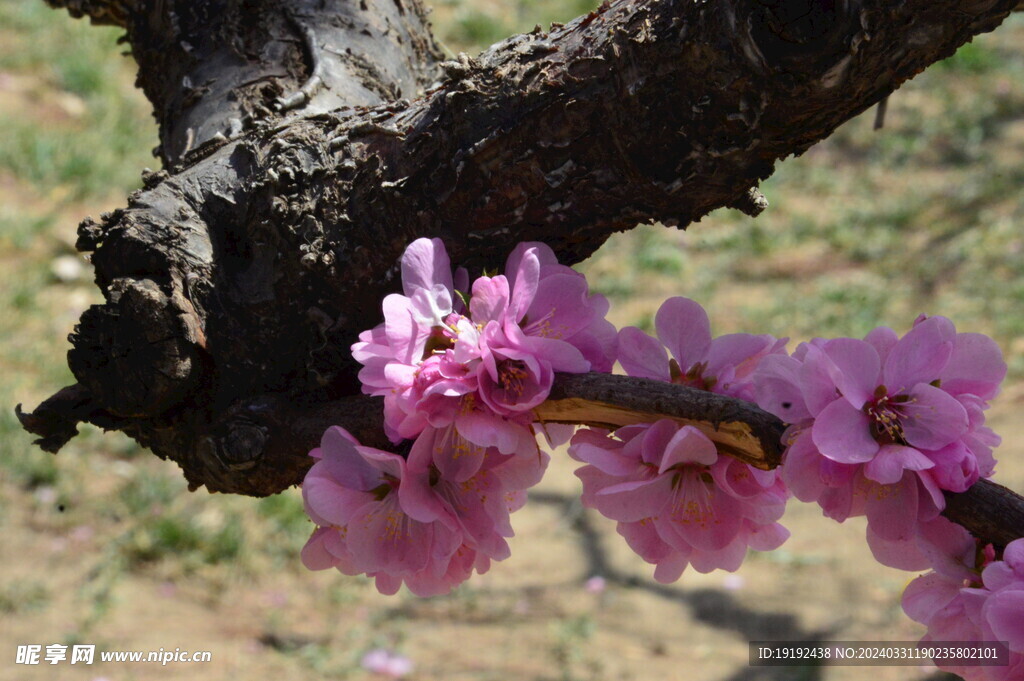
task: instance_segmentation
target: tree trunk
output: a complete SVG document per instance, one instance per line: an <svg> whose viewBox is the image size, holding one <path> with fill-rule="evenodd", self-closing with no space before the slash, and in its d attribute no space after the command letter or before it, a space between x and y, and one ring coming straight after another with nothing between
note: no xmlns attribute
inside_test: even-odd
<svg viewBox="0 0 1024 681"><path fill-rule="evenodd" d="M1019 0L617 0L567 25L510 38L479 55L441 64L418 0L46 0L71 12L125 27L140 68L139 78L160 123L160 154L168 170L145 175L145 188L129 197L127 207L80 225L78 248L91 254L106 303L86 310L73 335L68 361L77 381L21 419L46 450L57 451L82 420L125 431L159 455L179 462L192 488L257 495L272 494L300 480L324 422L346 424L366 442L383 444L375 401L360 398L349 347L358 332L379 322L381 298L398 287L396 262L407 243L420 236L442 237L454 260L475 270L499 264L518 241L544 240L569 264L587 257L611 234L648 221L684 227L717 207L732 206L756 215L765 203L752 187L771 174L776 160L801 152L978 33L996 28Z"/></svg>

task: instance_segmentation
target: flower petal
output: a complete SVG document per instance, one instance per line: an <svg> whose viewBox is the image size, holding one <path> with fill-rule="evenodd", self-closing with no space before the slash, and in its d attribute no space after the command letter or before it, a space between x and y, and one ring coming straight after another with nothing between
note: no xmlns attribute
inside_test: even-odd
<svg viewBox="0 0 1024 681"><path fill-rule="evenodd" d="M716 446L707 436L692 426L684 426L677 431L666 445L659 469L659 474L664 474L672 467L685 464L710 465L719 460Z"/></svg>
<svg viewBox="0 0 1024 681"><path fill-rule="evenodd" d="M903 610L911 619L926 625L939 613L950 605L959 596L959 584L936 573L929 573L915 579L907 586L901 599Z"/></svg>
<svg viewBox="0 0 1024 681"><path fill-rule="evenodd" d="M339 534L336 528L318 527L313 533L301 551L300 557L304 566L310 570L324 570L335 566L338 561L325 547L325 541L330 533Z"/></svg>
<svg viewBox="0 0 1024 681"><path fill-rule="evenodd" d="M710 323L707 315L703 308L693 300L682 297L674 297L664 301L655 316L655 326L658 337L678 362L684 372L694 363L704 360L711 343Z"/></svg>
<svg viewBox="0 0 1024 681"><path fill-rule="evenodd" d="M470 312L474 323L482 325L489 320L499 321L504 313L508 310L510 297L509 283L503 275L493 277L480 277L473 282L470 304Z"/></svg>
<svg viewBox="0 0 1024 681"><path fill-rule="evenodd" d="M895 331L887 327L877 327L864 336L864 341L874 347L883 365L892 349L898 343L899 338Z"/></svg>
<svg viewBox="0 0 1024 681"><path fill-rule="evenodd" d="M752 530L747 540L750 548L759 551L770 551L779 548L790 536L789 530L779 523L773 523L771 524L761 525Z"/></svg>
<svg viewBox="0 0 1024 681"><path fill-rule="evenodd" d="M668 584L676 582L680 577L685 569L689 564L688 558L691 552L684 552L677 549L672 549L670 553L663 559L657 562L656 568L653 576L656 581L663 584Z"/></svg>
<svg viewBox="0 0 1024 681"><path fill-rule="evenodd" d="M656 466L661 466L670 443L677 434L680 428L678 424L668 419L661 419L647 426L642 430L642 436L636 441L640 443L640 458L644 463ZM630 441L626 446L624 453L629 457L634 453L634 441ZM620 435L618 430L615 435Z"/></svg>
<svg viewBox="0 0 1024 681"><path fill-rule="evenodd" d="M540 265L536 247L530 247L522 255L514 275L510 275L511 298L509 305L509 315L511 320L517 323L521 321L526 314L536 295L540 279Z"/></svg>
<svg viewBox="0 0 1024 681"><path fill-rule="evenodd" d="M839 373L833 376L838 389L854 408L860 409L871 399L876 388L879 384L881 364L877 351L867 342L851 338L837 338L825 343L824 350Z"/></svg>
<svg viewBox="0 0 1024 681"><path fill-rule="evenodd" d="M711 376L718 376L727 368L733 369L752 357L764 351L775 343L771 336L755 335L744 333L735 333L723 335L713 339L708 347L706 373Z"/></svg>
<svg viewBox="0 0 1024 681"><path fill-rule="evenodd" d="M411 300L407 297L396 294L390 294L383 299L382 306L385 322L385 332L394 357L398 361L410 365L416 363L422 359L423 345L429 333L429 329L424 328L416 321L416 317Z"/></svg>
<svg viewBox="0 0 1024 681"><path fill-rule="evenodd" d="M800 386L800 362L794 358L781 354L765 356L753 374L756 399L758 406L788 423L798 423L810 417L810 413L806 406Z"/></svg>
<svg viewBox="0 0 1024 681"><path fill-rule="evenodd" d="M373 501L373 496L364 491L360 491L339 485L324 467L323 461L317 464L307 473L302 486L302 494L307 513L317 524L343 526L367 503Z"/></svg>
<svg viewBox="0 0 1024 681"><path fill-rule="evenodd" d="M908 443L921 449L930 450L940 449L950 444L967 432L969 424L967 412L959 401L944 391L931 385L922 383L916 385L910 392L911 400L902 407L904 415L901 421L904 435Z"/></svg>
<svg viewBox="0 0 1024 681"><path fill-rule="evenodd" d="M576 435L573 439L569 449L570 457L591 465L608 474L619 477L624 477L632 475L638 471L640 462L629 458L622 455L622 447L612 447L612 441L604 438L605 442L591 442Z"/></svg>
<svg viewBox="0 0 1024 681"><path fill-rule="evenodd" d="M799 373L801 390L803 395L804 402L811 416L817 418L821 411L837 399L839 394L836 378L839 371L830 358L819 345L804 343L797 348L797 352L803 351L803 358Z"/></svg>
<svg viewBox="0 0 1024 681"><path fill-rule="evenodd" d="M674 550L659 537L652 522L648 519L635 522L619 523L617 527L618 533L625 539L632 550L649 563L657 563L665 559Z"/></svg>
<svg viewBox="0 0 1024 681"><path fill-rule="evenodd" d="M823 456L838 462L851 464L869 462L878 452L879 446L870 433L870 420L866 414L851 406L846 400L835 400L821 411L814 423L812 429L813 442Z"/></svg>
<svg viewBox="0 0 1024 681"><path fill-rule="evenodd" d="M953 351L953 342L956 334L954 325L945 317L931 317L915 326L894 346L886 360L884 368L884 382L891 394L903 392L920 383L929 383L937 379L949 361Z"/></svg>
<svg viewBox="0 0 1024 681"><path fill-rule="evenodd" d="M588 287L586 279L577 273L570 271L563 274L555 274L543 277L539 280L534 296L528 303L525 330L526 334L556 339L568 339L587 327L595 317L596 311L588 299Z"/></svg>
<svg viewBox="0 0 1024 681"><path fill-rule="evenodd" d="M988 600L983 609L984 616L997 639L1007 642L1010 649L1016 651L1024 651L1024 583L1018 590L1004 590L989 596Z"/></svg>
<svg viewBox="0 0 1024 681"><path fill-rule="evenodd" d="M921 550L928 559L929 565L937 572L957 581L976 580L977 575L974 571L976 556L976 542L966 529L940 516L931 521L919 525L918 540Z"/></svg>
<svg viewBox="0 0 1024 681"><path fill-rule="evenodd" d="M780 473L783 481L796 498L804 502L817 502L826 487L820 476L820 465L823 458L814 445L810 431L804 430L799 433L787 449Z"/></svg>
<svg viewBox="0 0 1024 681"><path fill-rule="evenodd" d="M999 347L990 337L976 333L960 333L955 337L953 352L948 363L941 373L941 387L950 394L971 393L986 401L992 398L998 393L999 385L1007 374L1007 365L1003 358Z"/></svg>
<svg viewBox="0 0 1024 681"><path fill-rule="evenodd" d="M919 471L934 467L934 462L915 448L889 444L881 447L875 457L866 463L863 474L868 478L884 485L896 483L902 478L905 470Z"/></svg>
<svg viewBox="0 0 1024 681"><path fill-rule="evenodd" d="M618 361L628 375L632 376L666 381L670 379L668 358L664 347L661 342L635 327L627 327L619 331L618 338Z"/></svg>
<svg viewBox="0 0 1024 681"><path fill-rule="evenodd" d="M905 540L889 540L881 538L869 526L866 531L867 542L872 554L877 561L883 565L897 569L909 571L916 571L927 570L930 566L928 558L922 553L913 539Z"/></svg>
<svg viewBox="0 0 1024 681"><path fill-rule="evenodd" d="M737 537L720 549L710 550L695 550L691 555L689 561L694 570L703 574L719 569L731 572L736 571L742 563L747 553L747 546L742 537Z"/></svg>
<svg viewBox="0 0 1024 681"><path fill-rule="evenodd" d="M437 283L452 291L452 274L450 261L443 243L441 239L420 238L412 242L406 249L401 261L401 268L404 294L411 297L414 291L419 288L431 289Z"/></svg>
<svg viewBox="0 0 1024 681"><path fill-rule="evenodd" d="M595 497L597 508L605 517L622 522L634 522L657 515L669 500L672 491L670 475L650 480L644 480L618 483L602 489Z"/></svg>
<svg viewBox="0 0 1024 681"><path fill-rule="evenodd" d="M908 472L899 483L888 485L870 484L866 490L865 511L870 529L881 538L890 541L911 539L915 536L918 516L918 488L916 474Z"/></svg>
<svg viewBox="0 0 1024 681"><path fill-rule="evenodd" d="M1003 560L1014 569L1014 571L1024 578L1024 538L1014 540L1007 545L1004 551Z"/></svg>

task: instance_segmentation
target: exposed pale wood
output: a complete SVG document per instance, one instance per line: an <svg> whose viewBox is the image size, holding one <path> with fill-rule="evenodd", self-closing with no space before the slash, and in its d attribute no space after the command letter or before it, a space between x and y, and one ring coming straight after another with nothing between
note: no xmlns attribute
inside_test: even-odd
<svg viewBox="0 0 1024 681"><path fill-rule="evenodd" d="M649 423L666 418L698 428L720 447L721 451L767 471L779 464L782 450L780 439L784 426L773 416L761 410L755 405L708 392L663 382L606 374L592 373L580 375L558 375L551 398L535 410L539 421L585 425L610 429L638 423Z"/></svg>

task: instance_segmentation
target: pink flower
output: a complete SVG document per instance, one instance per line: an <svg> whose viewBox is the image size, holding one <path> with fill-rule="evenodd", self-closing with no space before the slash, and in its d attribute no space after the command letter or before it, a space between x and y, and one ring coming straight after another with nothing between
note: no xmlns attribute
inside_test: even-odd
<svg viewBox="0 0 1024 681"><path fill-rule="evenodd" d="M395 593L404 580L414 592L422 596L449 591L456 576L469 577L459 574L446 581L442 578L449 574L453 556L462 546L462 535L439 522L421 522L412 517L401 503L399 491L406 476L406 461L398 455L362 446L343 428L333 427L325 432L320 447L310 453L317 461L307 474L303 484L303 495L306 512L318 526L302 551L302 559L307 568L317 570L335 567L348 576L363 573L376 577L378 589L385 593ZM421 582L430 583L418 589Z"/></svg>
<svg viewBox="0 0 1024 681"><path fill-rule="evenodd" d="M1008 681L1024 677L1024 539L1015 540L1005 547L1001 560L996 560L991 545L980 551L976 541L960 528L960 533L949 532L944 546L932 546L933 571L919 577L909 584L903 595L902 604L907 615L929 628L922 642L945 641L985 642L1006 641L1010 651L1008 666L970 667L949 664L940 659L934 660L938 667L960 675L969 681L976 679Z"/></svg>
<svg viewBox="0 0 1024 681"><path fill-rule="evenodd" d="M768 335L732 334L711 338L709 317L699 304L687 298L674 297L662 304L655 317L656 339L634 327L623 328L619 333L618 360L628 375L667 381L753 401L753 385L750 375L763 357L784 351L785 339L778 340ZM666 347L673 357L668 359Z"/></svg>
<svg viewBox="0 0 1024 681"><path fill-rule="evenodd" d="M307 513L318 526L301 554L306 567L316 570L334 567L348 575L364 573L374 577L381 593L395 593L404 582L414 594L426 596L446 593L470 576L472 572L486 573L491 560L501 560L510 555L506 538L513 536L508 514L522 506L524 491L541 479L548 460L534 445L532 453L508 455L469 443L450 426L443 430L426 428L413 445L408 462L398 455L362 446L343 428L331 427L311 455L318 460L308 472L302 488Z"/></svg>
<svg viewBox="0 0 1024 681"><path fill-rule="evenodd" d="M368 671L396 678L408 675L412 671L413 667L411 660L406 657L385 649L379 648L366 652L361 661L361 666Z"/></svg>
<svg viewBox="0 0 1024 681"><path fill-rule="evenodd" d="M412 517L422 522L439 522L451 531L460 533L466 546L494 560L503 560L509 556L509 549L505 538L513 536L509 515L518 500L517 494L540 481L549 458L534 447L533 454L502 455L496 449L479 447L460 437L453 426L444 430L426 429L416 440L409 456L407 478L399 495Z"/></svg>
<svg viewBox="0 0 1024 681"><path fill-rule="evenodd" d="M583 483L583 504L618 522L618 531L642 558L656 565L654 578L665 584L676 580L689 564L701 573L720 568L733 571L740 567L748 546L761 551L777 548L789 535L777 522L784 510L787 493L773 472L756 470L731 457L719 456L713 443L697 429L662 419L654 424L623 427L611 434L590 430L580 431L573 437L569 455L587 464L575 472Z"/></svg>
<svg viewBox="0 0 1024 681"><path fill-rule="evenodd" d="M793 356L768 355L753 374L758 405L792 424L786 438L789 443L781 475L798 499L818 502L828 516L841 522L852 515L867 515L869 542L875 548L898 542L912 542L920 524L935 518L945 505L942 490L965 491L982 474L990 474L994 464L990 450L999 440L984 424L985 401L995 395L1007 368L995 343L981 334L959 334L945 317L920 318L901 340L891 329L879 327L862 340L849 338L819 339L799 346ZM898 559L898 552L890 548L875 555L887 554Z"/></svg>
<svg viewBox="0 0 1024 681"><path fill-rule="evenodd" d="M703 573L719 567L735 571L743 560L748 546L763 550L775 549L789 534L777 521L782 514L788 494L774 473L766 473L729 457L719 457L715 445L696 429L664 420L655 424L623 427L610 436L602 431L580 431L574 438L569 454L589 465L576 471L584 484L584 504L617 521L619 531L642 558L656 565L655 578L666 583L677 579L688 564ZM782 351L785 342L770 337L740 334L711 338L708 316L696 302L685 298L673 298L663 303L656 316L657 340L632 326L619 332L619 361L629 375L668 381L746 399L754 394L750 375L763 356Z"/></svg>
<svg viewBox="0 0 1024 681"><path fill-rule="evenodd" d="M393 441L415 437L427 427L443 428L453 424L460 434L475 444L509 454L530 446L533 409L547 398L555 372L581 373L592 369L610 371L614 358L616 339L614 329L606 319L607 300L590 292L583 276L557 263L553 251L543 243L521 244L510 255L503 275L481 277L473 282L468 305L463 305L453 275L441 240L419 239L411 244L402 259L403 294L389 295L384 302L384 324L362 333L353 348L353 357L365 366L359 374L365 393L384 396L386 428Z"/></svg>
<svg viewBox="0 0 1024 681"><path fill-rule="evenodd" d="M578 350L594 371L610 372L615 359L616 346L615 329L605 318L608 310L608 301L602 295L590 293L584 276L568 267L559 264L552 250L543 243L521 243L510 254L505 271L516 273L510 279L513 289L513 303L519 303L509 307L510 319L520 326L524 335L541 343L552 344L557 341L567 343Z"/></svg>

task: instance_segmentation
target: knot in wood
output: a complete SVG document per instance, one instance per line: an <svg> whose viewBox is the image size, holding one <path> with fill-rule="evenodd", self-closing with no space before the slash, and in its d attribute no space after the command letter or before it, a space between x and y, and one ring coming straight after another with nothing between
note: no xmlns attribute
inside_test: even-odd
<svg viewBox="0 0 1024 681"><path fill-rule="evenodd" d="M229 469L237 471L250 469L255 466L261 457L267 442L267 429L252 422L237 422L230 425L228 433L222 440L219 454L223 464Z"/></svg>
<svg viewBox="0 0 1024 681"><path fill-rule="evenodd" d="M189 339L192 334L184 320L185 312L172 302L152 280L123 278L113 281L108 292L110 299L107 304L93 306L85 312L70 337L73 347L68 354L69 365L78 380L105 410L120 417L149 417L158 415L181 401L198 384L199 364L195 346Z"/></svg>

